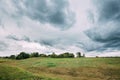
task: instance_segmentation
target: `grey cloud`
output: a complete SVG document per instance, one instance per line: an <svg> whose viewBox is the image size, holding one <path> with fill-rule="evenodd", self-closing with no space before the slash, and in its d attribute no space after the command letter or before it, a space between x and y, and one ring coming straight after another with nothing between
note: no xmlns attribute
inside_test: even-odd
<svg viewBox="0 0 120 80"><path fill-rule="evenodd" d="M16 7L21 11L18 11L18 13L29 17L32 19L36 20L42 23L48 23L54 25L54 26L59 28L62 29L66 29L70 27L74 24L74 17L73 12L69 9L68 5L69 7L69 4L67 0L49 0L51 1L45 0L23 0L17 1L19 0L14 0L14 1L16 5Z"/></svg>
<svg viewBox="0 0 120 80"><path fill-rule="evenodd" d="M93 28L86 31L85 32L89 38L93 40L94 41L99 42L104 44L103 46L96 50L98 50L103 51L108 49L115 50L120 50L120 22L119 24L120 20L120 0L106 0L102 1L94 0L97 5L94 5L98 7L96 8L98 12L97 20Z"/></svg>
<svg viewBox="0 0 120 80"><path fill-rule="evenodd" d="M2 2L2 7L0 6L1 10L0 11L3 12L1 16L3 24L5 25L5 30L3 30L9 33L5 35L3 34L1 34L5 37L6 41L11 41L11 46L14 42L18 43L22 41L32 42L36 42L43 46L45 46L60 49L66 48L75 42L76 39L71 36L72 32L69 33L66 29L70 28L74 23L74 16L73 12L69 9L69 5L68 0L28 0L9 0L8 2L4 0L1 0L4 2L4 6ZM10 4L12 7L6 5ZM46 24L52 24L47 26ZM5 10L5 12L2 11ZM49 1L51 2L46 2ZM65 33L66 31L66 35ZM38 23L39 22L41 23ZM15 47L16 49L16 46Z"/></svg>
<svg viewBox="0 0 120 80"><path fill-rule="evenodd" d="M22 40L30 42L30 38L26 36L24 36L20 38L16 37L18 36L13 35L9 35L5 38L10 39L17 41L22 41Z"/></svg>
<svg viewBox="0 0 120 80"><path fill-rule="evenodd" d="M106 0L102 1L94 0L95 4L97 7L99 14L98 12L99 16L98 21L105 21L105 22L109 20L120 20L120 0Z"/></svg>
<svg viewBox="0 0 120 80"><path fill-rule="evenodd" d="M0 51L3 51L7 49L8 45L9 44L4 43L6 42L0 41Z"/></svg>
<svg viewBox="0 0 120 80"><path fill-rule="evenodd" d="M10 35L5 38L12 39L17 41L21 40L19 39L15 36Z"/></svg>
<svg viewBox="0 0 120 80"><path fill-rule="evenodd" d="M105 47L107 47L111 48L115 50L120 50L120 38L117 39L115 38L116 39L112 40L107 43L106 43Z"/></svg>
<svg viewBox="0 0 120 80"><path fill-rule="evenodd" d="M72 51L83 51L88 52L97 50L98 51L105 51L109 49L114 50L120 50L120 36L119 38L120 32L120 22L120 17L119 13L120 13L119 7L120 1L118 0L101 0L103 1L93 0L96 1L94 5L97 10L97 17L91 10L88 17L90 18L92 23L94 24L92 28L86 31L84 35L83 30L82 28L89 29L84 27L86 27L87 26L83 26L84 22L84 18L82 25L77 23L80 23L77 20L74 26L75 19L75 15L70 9L70 8L75 9L76 15L78 16L84 14L78 13L82 11L77 10L83 8L76 5L75 4L77 3L73 3L73 6L75 5L76 7L75 8L71 5L69 9L69 5L68 1L70 0L0 0L0 27L1 25L0 34L1 39L0 44L0 52L6 54L17 53L20 51L32 51L37 50L42 52L63 51L67 51L65 50ZM81 17L77 17L76 20L82 19ZM77 9L76 8L77 6L79 8ZM45 48L40 48L43 47ZM34 50L31 49L33 48ZM9 52L12 51L14 52Z"/></svg>
<svg viewBox="0 0 120 80"><path fill-rule="evenodd" d="M36 42L39 42L41 45L50 46L52 47L58 43L56 43L57 41L53 39L52 40L48 39L50 40L44 40L46 39L38 41Z"/></svg>
<svg viewBox="0 0 120 80"><path fill-rule="evenodd" d="M64 46L65 46L70 45L71 41L69 40L64 39L66 38L62 39L60 38L61 36L58 38L46 39L41 39L39 42L40 44L53 47L59 48L64 47L62 46L58 46L62 44L63 45L64 43Z"/></svg>

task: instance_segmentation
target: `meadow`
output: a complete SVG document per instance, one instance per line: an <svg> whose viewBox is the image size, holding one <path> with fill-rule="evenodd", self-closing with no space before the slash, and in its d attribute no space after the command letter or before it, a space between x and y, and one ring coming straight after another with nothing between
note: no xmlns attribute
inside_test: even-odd
<svg viewBox="0 0 120 80"><path fill-rule="evenodd" d="M0 80L120 80L120 58L41 58L37 57L39 58L30 58L22 60L18 60L4 59L0 58Z"/></svg>

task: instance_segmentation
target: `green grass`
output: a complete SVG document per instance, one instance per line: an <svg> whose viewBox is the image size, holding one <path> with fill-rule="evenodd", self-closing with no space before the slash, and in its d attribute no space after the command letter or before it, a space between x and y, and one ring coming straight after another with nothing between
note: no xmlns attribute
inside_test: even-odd
<svg viewBox="0 0 120 80"><path fill-rule="evenodd" d="M30 59L18 60L14 60L0 59L0 80L120 80L120 58L28 58Z"/></svg>
<svg viewBox="0 0 120 80"><path fill-rule="evenodd" d="M33 75L23 70L19 69L15 67L13 67L6 65L0 65L0 80L15 80L13 79L20 80L28 80L29 79L30 80L33 76Z"/></svg>
<svg viewBox="0 0 120 80"><path fill-rule="evenodd" d="M31 58L29 59L18 61L19 65L27 66L38 67L40 66L45 67L67 67L71 68L78 67L98 67L105 68L110 67L108 68L113 67L120 67L120 63L119 65L120 61L120 58L69 58L71 59L67 58L62 58L64 59L58 58Z"/></svg>
<svg viewBox="0 0 120 80"><path fill-rule="evenodd" d="M20 68L7 65L3 65L5 64L1 65L0 66L0 80L55 80L55 79L44 77L33 74L32 73Z"/></svg>

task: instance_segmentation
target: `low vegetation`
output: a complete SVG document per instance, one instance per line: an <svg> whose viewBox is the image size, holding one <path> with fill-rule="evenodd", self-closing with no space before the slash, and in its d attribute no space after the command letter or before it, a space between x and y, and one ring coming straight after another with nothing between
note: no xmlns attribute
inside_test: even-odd
<svg viewBox="0 0 120 80"><path fill-rule="evenodd" d="M0 58L0 80L120 80L120 58L53 58L37 57L34 57L30 58L19 60L6 59Z"/></svg>

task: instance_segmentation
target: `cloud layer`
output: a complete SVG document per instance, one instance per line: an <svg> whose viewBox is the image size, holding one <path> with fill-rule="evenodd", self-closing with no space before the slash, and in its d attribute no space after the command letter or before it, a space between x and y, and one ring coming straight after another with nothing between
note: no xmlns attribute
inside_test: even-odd
<svg viewBox="0 0 120 80"><path fill-rule="evenodd" d="M120 22L119 24L120 20L120 1L118 0L110 0L100 1L94 0L94 4L96 4L95 7L96 5L96 10L95 8L96 13L92 13L94 14L94 17L96 17L94 21L95 21L93 25L94 26L93 28L88 30L87 32L86 30L86 33L89 37L90 38L95 41L98 42L105 44L99 49L102 51L109 49L112 51L113 50L120 50L120 29L119 31L120 27Z"/></svg>
<svg viewBox="0 0 120 80"><path fill-rule="evenodd" d="M47 53L55 52L59 54L60 53L69 51L74 53L80 51L87 54L88 56L91 55L93 56L100 55L104 56L104 54L107 55L105 52L113 52L111 56L114 56L114 51L119 51L120 49L120 29L120 5L119 7L120 1L118 0L106 0L102 1L94 0L74 0L76 1L70 0L0 0L0 52L0 56L8 55L12 54L16 54L22 51L31 52L36 51L34 52Z"/></svg>
<svg viewBox="0 0 120 80"><path fill-rule="evenodd" d="M21 0L23 1L14 0L14 4L15 4L19 11L18 11L20 15L24 15L29 17L34 20L36 20L42 23L49 23L56 27L60 28L61 29L66 29L72 26L74 22L74 16L72 12L69 8L69 4L67 0L62 0L58 1L54 0L33 0L35 1L31 0L30 1L26 0Z"/></svg>

